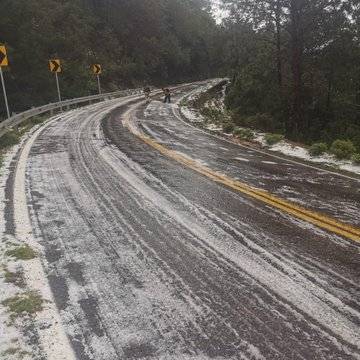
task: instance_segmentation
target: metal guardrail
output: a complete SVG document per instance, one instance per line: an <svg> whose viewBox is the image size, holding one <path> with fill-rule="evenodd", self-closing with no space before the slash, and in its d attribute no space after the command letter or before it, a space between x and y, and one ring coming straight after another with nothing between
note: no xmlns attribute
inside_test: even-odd
<svg viewBox="0 0 360 360"><path fill-rule="evenodd" d="M131 95L141 94L143 89L131 89L129 90L125 90L109 93L98 95L94 95L86 97L78 98L67 100L61 102L51 103L46 105L31 109L21 113L15 115L10 118L0 122L0 137L14 127L19 125L23 122L35 116L48 112L52 113L55 110L65 108L69 109L71 105L75 105L99 100L103 100L112 99L118 97L123 97Z"/></svg>

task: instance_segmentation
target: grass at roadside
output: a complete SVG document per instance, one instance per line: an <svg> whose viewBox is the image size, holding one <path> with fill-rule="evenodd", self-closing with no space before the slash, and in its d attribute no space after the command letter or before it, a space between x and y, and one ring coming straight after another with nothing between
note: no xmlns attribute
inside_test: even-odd
<svg viewBox="0 0 360 360"><path fill-rule="evenodd" d="M27 245L22 245L13 249L7 250L5 253L6 256L9 256L14 258L18 260L30 260L36 257L38 255L37 254L32 248Z"/></svg>
<svg viewBox="0 0 360 360"><path fill-rule="evenodd" d="M277 146L276 151L285 155L291 156L302 160L312 162L336 169L359 174L360 156L359 148L351 141L347 139L338 139L329 143L316 142L312 144L308 143L296 143L287 139L286 138L280 125L268 114L257 114L253 116L241 116L226 108L224 101L224 91L223 87L227 84L221 83L191 98L187 101L183 100L180 104L181 107L187 108L183 115L200 128L210 132L214 132L218 135L223 136L234 141L251 147L260 148L267 150L273 150L275 145ZM197 115L201 120L199 121L192 121Z"/></svg>
<svg viewBox="0 0 360 360"><path fill-rule="evenodd" d="M0 139L0 150L5 150L5 149L17 144L19 142L21 135L19 131L15 130L10 130L10 131L3 135Z"/></svg>
<svg viewBox="0 0 360 360"><path fill-rule="evenodd" d="M34 126L42 123L48 118L45 116L35 116L25 121L18 127L10 130L2 136L0 138L0 152L7 149L8 148L17 144L18 144L22 136Z"/></svg>
<svg viewBox="0 0 360 360"><path fill-rule="evenodd" d="M17 347L11 347L1 353L0 355L4 357L4 359L8 359L9 357L12 359L22 359L26 356L28 356L32 354Z"/></svg>
<svg viewBox="0 0 360 360"><path fill-rule="evenodd" d="M10 314L11 321L16 319L16 318L29 315L31 316L43 310L44 300L38 292L34 291L28 291L22 294L16 295L5 300L2 303L7 309Z"/></svg>
<svg viewBox="0 0 360 360"><path fill-rule="evenodd" d="M21 288L25 287L25 280L22 272L20 271L11 271L5 266L3 267L4 273L4 279L6 283L11 283Z"/></svg>
<svg viewBox="0 0 360 360"><path fill-rule="evenodd" d="M35 116L23 122L20 126L10 130L0 137L0 171L3 165L3 156L6 151L11 147L19 143L22 136L34 126L42 123L47 120L47 116Z"/></svg>

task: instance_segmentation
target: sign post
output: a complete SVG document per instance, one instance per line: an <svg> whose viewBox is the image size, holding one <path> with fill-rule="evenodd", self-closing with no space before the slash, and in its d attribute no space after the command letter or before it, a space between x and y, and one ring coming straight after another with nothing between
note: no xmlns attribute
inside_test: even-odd
<svg viewBox="0 0 360 360"><path fill-rule="evenodd" d="M6 47L2 45L0 45L0 74L3 91L6 109L7 113L7 117L10 118L10 113L7 96L4 78L3 75L2 67L8 66L8 59L7 54Z"/></svg>
<svg viewBox="0 0 360 360"><path fill-rule="evenodd" d="M100 64L94 64L93 66L92 64L92 69L93 73L97 76L98 90L99 94L103 93L102 92L101 90L100 75L102 72L102 68Z"/></svg>
<svg viewBox="0 0 360 360"><path fill-rule="evenodd" d="M61 101L62 103L60 88L59 84L58 73L61 73L62 71L61 63L60 59L51 59L53 60L49 60L49 67L51 72L55 73L56 83L58 95L58 99L60 104L60 108L62 112L62 110Z"/></svg>

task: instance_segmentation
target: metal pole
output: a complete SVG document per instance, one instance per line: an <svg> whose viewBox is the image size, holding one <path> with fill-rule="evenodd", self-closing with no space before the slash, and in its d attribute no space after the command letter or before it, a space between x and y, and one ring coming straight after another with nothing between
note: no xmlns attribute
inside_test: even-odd
<svg viewBox="0 0 360 360"><path fill-rule="evenodd" d="M97 76L98 88L99 94L101 94L101 90L100 77L98 73Z"/></svg>
<svg viewBox="0 0 360 360"><path fill-rule="evenodd" d="M61 111L63 110L62 107L61 102L62 102L60 90L58 76L57 72L55 72L56 81L58 94L59 104L60 102L60 107Z"/></svg>
<svg viewBox="0 0 360 360"><path fill-rule="evenodd" d="M7 95L6 91L4 78L3 76L2 67L0 66L1 83L2 83L4 97L7 113L8 118L10 118L10 114L8 102Z"/></svg>

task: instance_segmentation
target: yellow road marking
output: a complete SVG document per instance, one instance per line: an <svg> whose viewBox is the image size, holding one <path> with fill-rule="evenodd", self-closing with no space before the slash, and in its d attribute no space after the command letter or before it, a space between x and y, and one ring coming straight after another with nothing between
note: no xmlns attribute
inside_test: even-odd
<svg viewBox="0 0 360 360"><path fill-rule="evenodd" d="M312 224L346 238L354 241L360 243L360 228L346 224L322 214L309 210L289 201L280 198L266 191L255 188L222 174L220 174L207 167L202 165L196 161L188 158L158 143L152 139L142 134L133 128L128 121L125 123L130 131L144 142L154 148L162 154L207 177L218 183L222 184L232 189L243 193L262 202Z"/></svg>

